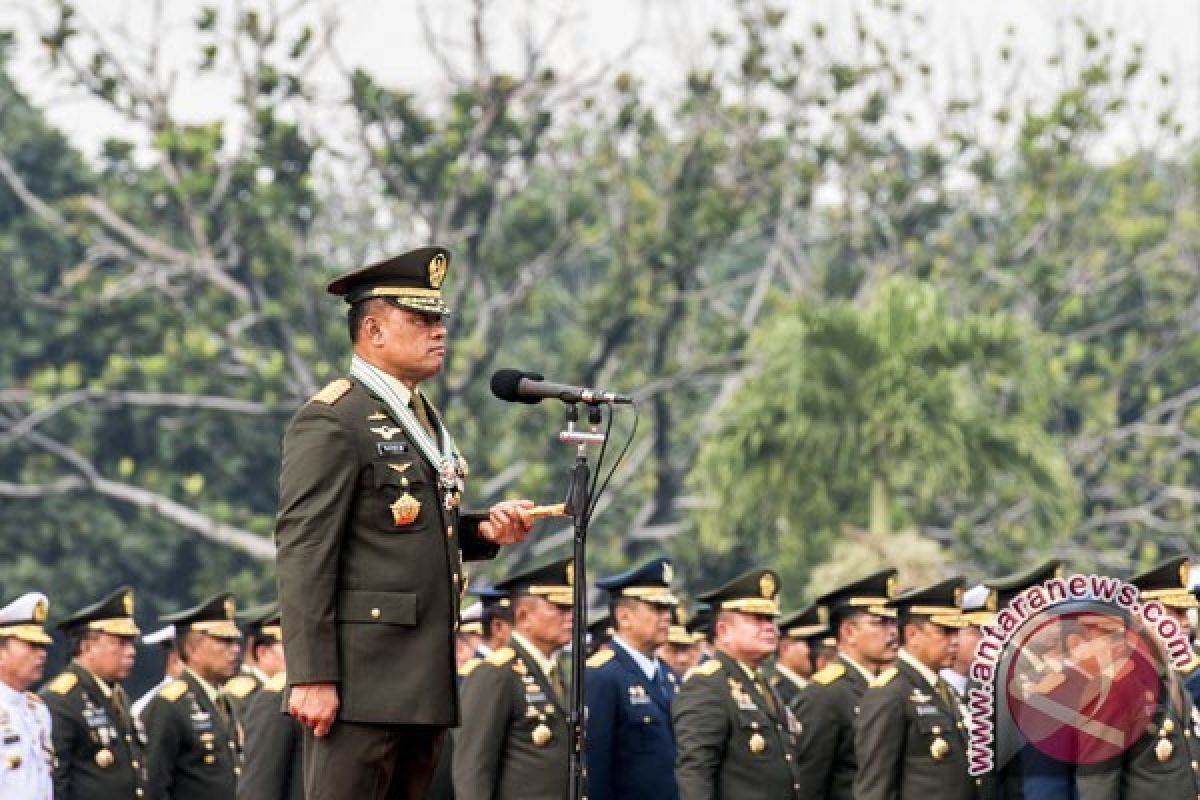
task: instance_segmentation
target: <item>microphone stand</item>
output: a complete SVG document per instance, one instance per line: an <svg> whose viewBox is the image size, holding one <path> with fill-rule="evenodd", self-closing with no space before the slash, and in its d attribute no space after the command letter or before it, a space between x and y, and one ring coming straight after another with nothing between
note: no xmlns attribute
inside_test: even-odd
<svg viewBox="0 0 1200 800"><path fill-rule="evenodd" d="M559 442L576 448L575 462L569 473L570 479L566 503L566 513L573 518L574 534L573 562L574 566L572 638L572 662L569 707L569 729L572 740L569 756L569 800L582 800L585 783L585 774L583 764L584 742L584 696L583 685L587 615L586 540L591 500L590 483L591 472L587 460L587 447L602 445L606 436L598 431L603 415L599 406L588 406L590 432L575 429L580 415L577 406L573 404L567 406L565 430L559 433Z"/></svg>

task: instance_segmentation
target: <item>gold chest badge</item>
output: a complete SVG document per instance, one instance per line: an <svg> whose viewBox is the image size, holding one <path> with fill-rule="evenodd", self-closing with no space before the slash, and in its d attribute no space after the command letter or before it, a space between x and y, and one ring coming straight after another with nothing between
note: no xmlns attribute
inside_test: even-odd
<svg viewBox="0 0 1200 800"><path fill-rule="evenodd" d="M766 740L761 734L756 732L749 738L749 748L752 753L757 754L763 753L766 749Z"/></svg>
<svg viewBox="0 0 1200 800"><path fill-rule="evenodd" d="M401 527L410 525L418 518L421 508L421 502L406 491L393 503L389 507L392 513L395 527Z"/></svg>
<svg viewBox="0 0 1200 800"><path fill-rule="evenodd" d="M531 736L533 743L539 747L544 747L549 743L552 738L552 731L544 724L539 724L533 730Z"/></svg>
<svg viewBox="0 0 1200 800"><path fill-rule="evenodd" d="M113 753L109 750L105 748L98 750L94 757L96 763L100 768L105 769L113 765L115 759Z"/></svg>

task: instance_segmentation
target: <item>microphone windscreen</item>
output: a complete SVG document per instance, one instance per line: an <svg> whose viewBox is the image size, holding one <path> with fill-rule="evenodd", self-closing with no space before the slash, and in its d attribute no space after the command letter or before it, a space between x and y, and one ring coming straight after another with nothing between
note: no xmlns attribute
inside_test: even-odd
<svg viewBox="0 0 1200 800"><path fill-rule="evenodd" d="M541 380L543 376L512 369L502 369L494 372L490 382L490 387L493 395L502 400L510 402L520 402L530 404L540 403L541 398L522 395L519 390L520 380L528 378L534 380Z"/></svg>

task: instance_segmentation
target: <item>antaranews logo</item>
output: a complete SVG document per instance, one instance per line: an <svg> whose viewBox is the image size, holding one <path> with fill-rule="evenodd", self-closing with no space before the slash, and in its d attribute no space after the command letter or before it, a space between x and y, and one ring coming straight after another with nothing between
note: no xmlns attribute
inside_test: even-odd
<svg viewBox="0 0 1200 800"><path fill-rule="evenodd" d="M1171 665L1185 667L1193 658L1187 633L1159 602L1140 603L1137 587L1115 578L1095 575L1075 575L1050 580L1025 590L998 614L993 625L985 625L970 672L967 698L970 714L970 775L981 776L1003 766L1028 745L1065 764L1095 764L1123 753L1137 742L1169 699Z"/></svg>

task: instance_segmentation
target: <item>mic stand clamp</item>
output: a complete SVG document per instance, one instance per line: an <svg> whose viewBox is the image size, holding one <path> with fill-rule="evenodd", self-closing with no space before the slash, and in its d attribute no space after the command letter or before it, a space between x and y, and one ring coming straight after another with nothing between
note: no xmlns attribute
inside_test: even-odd
<svg viewBox="0 0 1200 800"><path fill-rule="evenodd" d="M599 429L602 421L602 412L600 406L589 406L588 431L575 428L579 418L578 406L572 404L567 406L565 430L559 433L559 442L576 447L575 462L571 470L565 511L573 520L574 533L573 561L574 565L573 608L571 647L572 657L569 706L569 733L571 737L571 748L569 752L569 800L581 800L586 781L583 764L584 744L584 699L583 685L587 616L586 539L591 501L591 474L587 459L587 448L604 444L606 437Z"/></svg>

